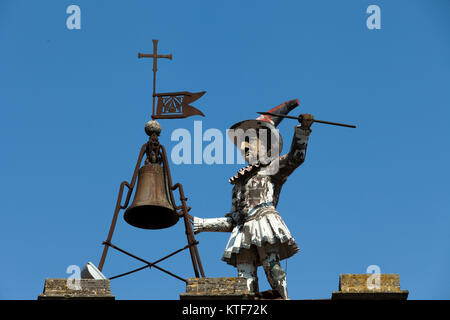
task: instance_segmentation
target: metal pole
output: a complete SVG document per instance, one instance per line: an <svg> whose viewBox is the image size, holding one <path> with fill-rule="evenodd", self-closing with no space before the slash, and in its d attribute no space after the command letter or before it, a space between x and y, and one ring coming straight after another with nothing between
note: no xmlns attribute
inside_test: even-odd
<svg viewBox="0 0 450 320"><path fill-rule="evenodd" d="M115 249L123 253L140 261L152 266L159 270L168 274L182 281L187 282L186 279L184 279L162 268L156 265L153 265L149 262L130 253L122 249L121 249L114 245L110 243L104 242L103 244L110 246Z"/></svg>
<svg viewBox="0 0 450 320"><path fill-rule="evenodd" d="M147 142L141 148L136 165L132 178L131 183L125 181L121 183L114 213L112 221L106 242L108 243L111 241L115 228L118 216L120 209L125 209L128 205L137 177L137 176L142 159L147 148ZM108 250L108 246L105 246L98 266L98 270L102 271ZM121 203L123 194L124 185L128 187L128 191L125 203L122 207Z"/></svg>
<svg viewBox="0 0 450 320"><path fill-rule="evenodd" d="M125 273L120 274L109 278L110 280L121 277L126 275L131 274L144 269L146 268L150 268L156 264L186 249L192 245L199 243L197 242L193 243L195 244L189 244L182 248L178 250L177 250L170 254L152 263Z"/></svg>
<svg viewBox="0 0 450 320"><path fill-rule="evenodd" d="M356 126L354 125L345 124L341 123L326 121L314 119L311 121L320 123L333 125L347 127L352 128L356 128ZM302 121L302 117L300 115L299 117L284 115L279 115L268 112L257 112L258 114L267 115L278 117L288 118L291 119L295 119L299 121L300 122Z"/></svg>
<svg viewBox="0 0 450 320"><path fill-rule="evenodd" d="M172 190L179 188L180 198L182 203L180 207L182 209L185 226L185 230L188 242L190 244L195 242L195 238L193 234L191 226L188 220L189 215L187 209L186 202L187 198L185 197L182 185L178 183L172 186L172 182L170 170L166 153L164 146L160 145L163 159L163 163L164 167L167 172L168 183L171 187L169 192L172 202L175 204ZM194 271L196 277L199 277L198 269L200 269L200 273L202 277L205 277L203 268L200 259L198 252L197 246L193 244L189 249Z"/></svg>
<svg viewBox="0 0 450 320"><path fill-rule="evenodd" d="M152 119L154 114L155 116L155 106L156 88L156 81L157 63L157 50L158 40L152 39L154 49L153 52L153 60L154 58L153 65L153 108Z"/></svg>

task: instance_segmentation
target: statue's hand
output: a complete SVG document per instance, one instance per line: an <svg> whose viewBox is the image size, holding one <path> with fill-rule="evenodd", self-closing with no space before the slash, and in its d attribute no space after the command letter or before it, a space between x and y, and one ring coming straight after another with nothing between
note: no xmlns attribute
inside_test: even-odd
<svg viewBox="0 0 450 320"><path fill-rule="evenodd" d="M314 116L310 114L301 114L300 116L300 120L299 120L301 124L301 127L305 129L309 129L312 124L314 121Z"/></svg>
<svg viewBox="0 0 450 320"><path fill-rule="evenodd" d="M195 217L192 217L193 230L194 234L197 234L201 232L202 227L203 219Z"/></svg>

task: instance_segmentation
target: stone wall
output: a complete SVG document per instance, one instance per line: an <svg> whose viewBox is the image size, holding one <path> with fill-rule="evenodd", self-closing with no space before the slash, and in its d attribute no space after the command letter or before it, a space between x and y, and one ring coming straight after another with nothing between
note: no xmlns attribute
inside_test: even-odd
<svg viewBox="0 0 450 320"><path fill-rule="evenodd" d="M220 278L191 278L187 279L186 292L180 294L180 299L184 300L189 299L253 299L254 295L248 291L246 278L230 277L222 277Z"/></svg>
<svg viewBox="0 0 450 320"><path fill-rule="evenodd" d="M339 281L339 292L332 292L332 299L335 300L356 300L360 299L375 300L406 300L409 292L405 290L400 290L400 280L398 274L379 274L379 283L375 282L375 274L341 274Z"/></svg>
<svg viewBox="0 0 450 320"><path fill-rule="evenodd" d="M110 281L107 279L98 280L90 279L78 279L79 283L66 279L46 279L43 293L38 295L38 300L58 300L81 299L90 299L113 300L116 298L111 294L110 287Z"/></svg>

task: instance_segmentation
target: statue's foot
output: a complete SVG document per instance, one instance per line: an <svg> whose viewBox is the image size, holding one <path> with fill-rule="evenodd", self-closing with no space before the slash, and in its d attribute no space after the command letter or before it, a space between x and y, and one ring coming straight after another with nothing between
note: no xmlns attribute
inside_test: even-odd
<svg viewBox="0 0 450 320"><path fill-rule="evenodd" d="M289 296L288 295L286 283L282 284L280 284L277 289L277 290L281 296L284 300L290 300Z"/></svg>

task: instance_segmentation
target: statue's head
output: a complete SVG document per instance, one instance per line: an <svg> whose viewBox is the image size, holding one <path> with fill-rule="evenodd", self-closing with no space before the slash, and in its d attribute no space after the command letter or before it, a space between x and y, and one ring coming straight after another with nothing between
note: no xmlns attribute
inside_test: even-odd
<svg viewBox="0 0 450 320"><path fill-rule="evenodd" d="M259 160L263 163L267 163L278 157L281 151L283 143L280 133L272 124L264 121L256 120L247 120L234 124L228 131L228 136L240 151L246 162L253 164Z"/></svg>
<svg viewBox="0 0 450 320"><path fill-rule="evenodd" d="M268 158L269 156L267 152L267 147L264 142L259 139L260 138L256 138L254 139L248 139L246 140L241 142L240 149L242 155L246 162L250 163L248 164L253 164L259 160L262 159Z"/></svg>
<svg viewBox="0 0 450 320"><path fill-rule="evenodd" d="M299 105L299 101L295 99L283 103L276 107L269 110L270 115L261 115L255 119L245 120L232 125L228 133L229 137L241 152L245 160L251 165L257 161L268 162L279 157L282 149L283 143L281 135L276 127L283 119L281 116L286 114Z"/></svg>

